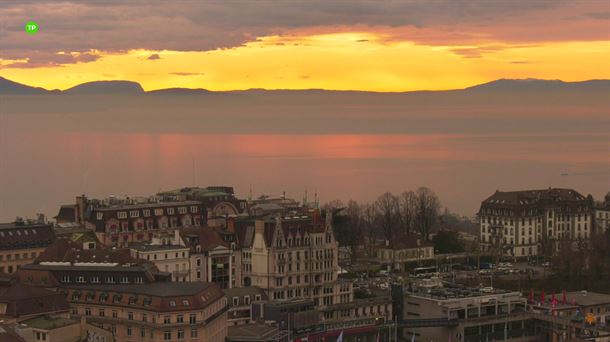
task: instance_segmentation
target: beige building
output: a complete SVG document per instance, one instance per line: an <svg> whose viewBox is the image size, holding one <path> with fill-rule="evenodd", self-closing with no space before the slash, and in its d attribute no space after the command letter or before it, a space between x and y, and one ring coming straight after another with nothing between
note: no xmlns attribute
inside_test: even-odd
<svg viewBox="0 0 610 342"><path fill-rule="evenodd" d="M160 271L171 273L172 281L179 282L191 281L190 258L190 249L185 244L180 235L178 230L175 230L173 235L169 234L157 234L152 238L150 243L138 244L130 246L130 253L132 257L149 261L153 263Z"/></svg>
<svg viewBox="0 0 610 342"><path fill-rule="evenodd" d="M222 289L226 289L241 286L241 271L239 267L241 258L241 254L237 248L237 244L235 234L221 228L203 227L192 227L181 230L182 237L190 249L190 268L191 272L190 277L192 281L202 281L215 283Z"/></svg>
<svg viewBox="0 0 610 342"><path fill-rule="evenodd" d="M403 272L407 270L410 263L434 259L434 248L433 244L422 241L420 237L415 235L410 235L395 241L387 241L384 245L377 247L377 259L382 264L389 265L392 270Z"/></svg>
<svg viewBox="0 0 610 342"><path fill-rule="evenodd" d="M354 300L352 282L338 279L338 246L332 227L330 214L324 220L317 209L307 215L259 218L239 219L229 223L228 230L235 229L241 248L243 286L255 286L264 290L270 301L290 301L300 299L312 300L317 310L321 311L325 320L343 320L355 318L360 307L363 313L370 308L369 303ZM391 301L387 297L380 310L375 306L375 315L391 318Z"/></svg>
<svg viewBox="0 0 610 342"><path fill-rule="evenodd" d="M557 242L561 240L580 241L586 241L590 238L593 227L593 201L591 197L586 197L571 189L550 188L542 190L535 190L503 192L497 191L491 196L482 202L478 215L480 224L480 247L483 252L496 252L501 255L519 257L535 256L547 251L554 252L557 247Z"/></svg>
<svg viewBox="0 0 610 342"><path fill-rule="evenodd" d="M55 239L52 225L42 222L37 221L35 222L18 219L13 223L0 223L0 273L6 273L11 274L17 271L19 267L33 262Z"/></svg>
<svg viewBox="0 0 610 342"><path fill-rule="evenodd" d="M72 307L72 317L85 317L88 323L112 332L117 341L126 342L147 341L224 342L227 335L227 301L223 292L214 284L199 282L187 283L156 283L144 285L92 286L94 285L65 287L59 290L65 293Z"/></svg>

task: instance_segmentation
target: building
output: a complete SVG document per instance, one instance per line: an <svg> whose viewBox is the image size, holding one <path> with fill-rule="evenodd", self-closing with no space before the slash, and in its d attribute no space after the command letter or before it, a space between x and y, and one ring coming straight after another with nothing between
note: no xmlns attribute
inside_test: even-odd
<svg viewBox="0 0 610 342"><path fill-rule="evenodd" d="M227 298L227 302L229 306L227 321L229 326L233 326L253 323L254 318L251 312L252 308L252 304L267 300L267 296L265 295L264 291L256 287L234 287L229 289L225 289L224 292Z"/></svg>
<svg viewBox="0 0 610 342"><path fill-rule="evenodd" d="M43 219L36 221L29 221L18 218L14 223L0 223L0 273L15 273L20 266L30 263L44 251L55 239L53 229L51 224L45 223Z"/></svg>
<svg viewBox="0 0 610 342"><path fill-rule="evenodd" d="M390 270L405 272L409 269L411 265L425 261L433 260L435 255L434 250L434 244L423 241L418 235L411 235L390 241L386 240L385 244L377 247L377 260L383 265L387 265Z"/></svg>
<svg viewBox="0 0 610 342"><path fill-rule="evenodd" d="M83 317L91 324L112 332L117 341L125 342L146 341L197 341L224 342L227 335L227 300L224 294L216 285L202 282L174 283L167 282L142 285L72 285L64 286L60 289L66 296L72 308L72 316L78 318Z"/></svg>
<svg viewBox="0 0 610 342"><path fill-rule="evenodd" d="M255 286L263 289L271 301L284 301L307 300L312 301L316 309L323 313L323 318L326 322L335 321L343 321L360 317L366 312L379 317L390 318L392 304L389 297L377 298L374 304L366 300L354 300L352 282L338 278L339 267L338 262L338 246L332 227L332 216L328 215L324 219L318 210L311 210L308 215L255 218L238 218L229 222L227 230L235 230L241 254L241 270L244 286Z"/></svg>
<svg viewBox="0 0 610 342"><path fill-rule="evenodd" d="M240 265L241 255L237 249L236 238L234 233L219 228L203 227L192 227L181 230L180 233L190 251L190 264L191 274L190 276L192 281L202 281L215 283L222 289L241 286L241 274Z"/></svg>
<svg viewBox="0 0 610 342"><path fill-rule="evenodd" d="M404 320L416 320L425 319L436 322L427 327L406 327L400 331L403 339L411 340L415 335L415 341L446 341L451 340L469 342L506 340L507 341L530 341L535 340L535 333L534 322L527 314L527 300L518 292L514 292L499 290L484 293L477 289L471 288L458 287L454 288L437 288L429 290L418 290L406 292L403 298L403 309L402 316Z"/></svg>
<svg viewBox="0 0 610 342"><path fill-rule="evenodd" d="M0 320L4 323L19 323L26 320L44 315L68 318L69 312L69 308L68 304L63 296L56 292L41 288L18 283L16 279L5 274L0 274Z"/></svg>
<svg viewBox="0 0 610 342"><path fill-rule="evenodd" d="M568 292L564 294L562 293L546 296L545 301L535 301L532 305L532 311L542 313L552 313L557 316L570 318L582 322L589 321L596 325L610 325L610 294L597 293L584 290L582 291Z"/></svg>
<svg viewBox="0 0 610 342"><path fill-rule="evenodd" d="M595 213L594 230L596 234L603 234L610 230L610 192L608 192L605 197L603 202L596 202L594 209Z"/></svg>
<svg viewBox="0 0 610 342"><path fill-rule="evenodd" d="M111 246L126 246L132 243L152 241L154 233L186 227L201 225L206 218L206 212L200 201L162 201L157 197L143 199L139 198L132 198L118 199L113 197L103 200L88 199L85 195L76 197L76 205L63 205L55 218L59 223L74 222L81 224L90 229L95 231L98 238L103 244Z"/></svg>
<svg viewBox="0 0 610 342"><path fill-rule="evenodd" d="M171 274L159 271L152 262L131 257L129 250L111 248L101 245L91 245L87 240L83 243L75 242L67 238L59 238L51 245L32 263L21 267L17 275L20 283L52 288L67 284L145 284L162 281L171 281Z"/></svg>
<svg viewBox="0 0 610 342"><path fill-rule="evenodd" d="M188 200L200 202L205 210L206 214L205 218L212 219L217 217L234 216L246 211L247 207L247 201L239 199L235 196L233 187L223 186L210 186L205 188L197 187L188 187L159 193L158 196L165 200L178 201L186 201Z"/></svg>
<svg viewBox="0 0 610 342"><path fill-rule="evenodd" d="M148 261L154 264L160 270L171 274L172 281L179 282L191 281L190 260L190 249L186 245L180 235L179 231L175 230L173 235L167 234L159 234L151 239L151 243L146 243L134 244L130 246L131 257Z"/></svg>
<svg viewBox="0 0 610 342"><path fill-rule="evenodd" d="M548 188L550 189L502 192L498 191L482 202L478 215L480 224L480 245L482 251L494 253L500 255L516 257L527 257L542 254L553 254L557 248L557 242L562 240L586 242L590 238L593 227L593 202L592 197L586 197L571 189Z"/></svg>

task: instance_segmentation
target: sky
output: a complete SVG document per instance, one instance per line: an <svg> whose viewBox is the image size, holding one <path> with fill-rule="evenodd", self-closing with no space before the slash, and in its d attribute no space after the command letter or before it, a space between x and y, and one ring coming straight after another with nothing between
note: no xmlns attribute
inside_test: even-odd
<svg viewBox="0 0 610 342"><path fill-rule="evenodd" d="M443 0L423 1L314 1L176 1L156 2L132 1L9 1L0 3L0 75L18 82L50 89L66 89L87 81L122 79L139 82L145 90L178 87L230 90L255 88L276 89L321 89L383 91L438 90L462 88L501 78L535 78L574 81L610 78L610 2L602 0L568 1L494 1ZM36 21L40 28L36 35L27 35L23 28L27 21Z"/></svg>
<svg viewBox="0 0 610 342"><path fill-rule="evenodd" d="M61 204L73 202L74 196L143 195L189 185L234 185L239 196L246 197L251 186L256 194L287 194L299 200L306 188L317 191L322 201L354 199L368 203L387 190L396 193L426 185L438 193L443 206L463 215L474 216L482 200L495 191L568 187L601 199L610 188L610 106L607 81L551 88L547 91L526 91L529 81L513 82L508 90L492 91L397 93L406 91L459 89L503 78L578 81L610 78L610 0L542 0L300 1L202 1L188 0L160 1L50 1L20 0L0 2L0 76L27 85L63 90L88 81L128 80L140 83L145 90L180 87L215 90L290 89L360 90L374 92L271 92L257 91L199 95L93 96L80 95L26 96L0 96L0 222L41 212L53 217ZM39 25L38 34L27 35L24 25L31 20Z"/></svg>

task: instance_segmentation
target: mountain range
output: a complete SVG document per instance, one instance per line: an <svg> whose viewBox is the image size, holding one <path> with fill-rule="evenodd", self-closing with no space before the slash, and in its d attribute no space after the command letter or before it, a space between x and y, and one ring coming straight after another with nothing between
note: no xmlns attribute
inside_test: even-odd
<svg viewBox="0 0 610 342"><path fill-rule="evenodd" d="M131 95L148 94L171 95L192 95L238 93L272 92L277 93L304 93L320 92L325 93L370 93L363 91L337 91L316 89L298 90L273 90L255 89L232 91L212 91L204 89L173 88L145 91L138 82L120 80L104 81L96 81L84 83L65 90L48 90L43 88L29 86L0 77L0 95L33 95L42 94L109 95ZM501 79L466 88L446 91L417 91L405 93L467 92L472 93L505 93L558 92L610 92L610 80L591 80L575 82L566 82L559 80L521 79Z"/></svg>

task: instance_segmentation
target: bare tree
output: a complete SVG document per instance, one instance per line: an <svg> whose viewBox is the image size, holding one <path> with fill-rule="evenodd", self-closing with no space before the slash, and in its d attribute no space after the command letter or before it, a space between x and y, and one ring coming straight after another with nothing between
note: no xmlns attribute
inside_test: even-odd
<svg viewBox="0 0 610 342"><path fill-rule="evenodd" d="M387 192L378 197L374 204L375 210L377 213L380 227L384 234L385 239L391 241L397 236L397 231L400 224L399 209L398 198L389 192Z"/></svg>
<svg viewBox="0 0 610 342"><path fill-rule="evenodd" d="M379 234L377 223L377 214L373 205L368 204L364 204L361 209L362 217L363 229L365 233L365 246L368 256L371 257L375 256L375 245L377 241Z"/></svg>
<svg viewBox="0 0 610 342"><path fill-rule="evenodd" d="M417 199L415 193L409 190L410 191L406 191L399 195L398 200L400 225L405 234L409 234L414 231L415 216L416 210Z"/></svg>
<svg viewBox="0 0 610 342"><path fill-rule="evenodd" d="M431 232L438 220L440 208L440 202L436 194L430 189L426 187L419 187L415 193L416 199L415 226L421 235L428 241Z"/></svg>
<svg viewBox="0 0 610 342"><path fill-rule="evenodd" d="M350 228L346 239L351 251L350 257L355 259L358 249L358 248L363 241L365 228L364 215L363 210L363 206L359 205L356 201L352 200L347 202L347 206L345 209L345 213L348 218L348 224Z"/></svg>

